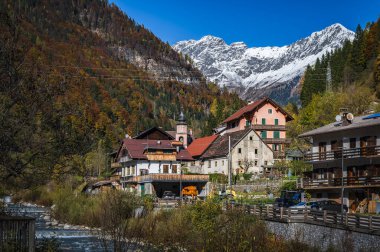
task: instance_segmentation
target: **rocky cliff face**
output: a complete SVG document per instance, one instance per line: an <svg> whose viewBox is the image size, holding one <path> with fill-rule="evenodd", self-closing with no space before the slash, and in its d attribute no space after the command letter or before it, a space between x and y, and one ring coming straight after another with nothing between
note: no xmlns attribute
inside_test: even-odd
<svg viewBox="0 0 380 252"><path fill-rule="evenodd" d="M204 74L210 80L216 82L221 86L225 86L231 90L236 90L243 99L251 99L258 96L268 95L275 99L281 103L285 103L292 98L297 98L297 93L295 90L299 82L300 78L308 64L314 64L317 58L324 54L342 46L346 40L353 40L355 33L338 24L334 24L321 31L312 33L309 37L301 39L290 45L279 47L257 47L249 48L242 42L233 43L229 45L225 43L223 39L215 37L209 35L197 40L180 41L173 46L175 50L191 57L195 64Z"/></svg>

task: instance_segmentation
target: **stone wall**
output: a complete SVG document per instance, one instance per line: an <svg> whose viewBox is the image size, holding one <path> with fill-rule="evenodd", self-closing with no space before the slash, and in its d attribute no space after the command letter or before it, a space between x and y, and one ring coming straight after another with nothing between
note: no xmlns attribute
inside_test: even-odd
<svg viewBox="0 0 380 252"><path fill-rule="evenodd" d="M337 229L324 226L302 223L286 223L266 221L268 229L275 234L283 237L288 240L297 240L318 248L325 250L331 246L341 251L379 251L380 245L380 236L368 234L341 229Z"/></svg>

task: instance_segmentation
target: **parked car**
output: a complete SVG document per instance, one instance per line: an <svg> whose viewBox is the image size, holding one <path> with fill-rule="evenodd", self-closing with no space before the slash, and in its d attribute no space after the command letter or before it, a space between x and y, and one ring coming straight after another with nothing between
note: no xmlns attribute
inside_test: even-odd
<svg viewBox="0 0 380 252"><path fill-rule="evenodd" d="M288 207L290 208L294 208L299 209L299 208L304 209L302 208L307 208L307 203L305 202L299 202L298 204Z"/></svg>
<svg viewBox="0 0 380 252"><path fill-rule="evenodd" d="M164 191L162 198L163 199L170 200L174 200L176 196L172 191Z"/></svg>
<svg viewBox="0 0 380 252"><path fill-rule="evenodd" d="M311 208L313 209L324 210L332 211L341 212L341 204L340 204L333 200L324 200L320 201L314 202L314 204ZM345 205L343 205L343 209L346 213L348 211L348 207Z"/></svg>

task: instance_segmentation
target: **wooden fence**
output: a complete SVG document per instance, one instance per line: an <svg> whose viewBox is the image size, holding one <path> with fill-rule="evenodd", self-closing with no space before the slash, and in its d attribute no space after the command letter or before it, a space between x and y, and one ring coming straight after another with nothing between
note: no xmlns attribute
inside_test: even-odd
<svg viewBox="0 0 380 252"><path fill-rule="evenodd" d="M380 235L380 216L370 215L351 214L347 213L342 216L340 212L324 210L323 211L306 208L291 208L275 207L271 205L262 206L252 205L243 205L235 206L230 204L225 207L228 208L238 208L242 209L248 213L255 215L262 219L266 220L283 222L294 223L300 222L301 223L306 223L331 227L349 229L355 231Z"/></svg>
<svg viewBox="0 0 380 252"><path fill-rule="evenodd" d="M35 219L28 217L8 216L4 216L0 215L0 251L8 251L33 252L35 248Z"/></svg>

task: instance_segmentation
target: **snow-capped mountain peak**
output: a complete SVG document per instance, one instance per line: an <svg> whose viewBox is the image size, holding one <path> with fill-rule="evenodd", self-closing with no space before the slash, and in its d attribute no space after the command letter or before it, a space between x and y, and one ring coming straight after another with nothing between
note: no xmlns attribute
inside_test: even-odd
<svg viewBox="0 0 380 252"><path fill-rule="evenodd" d="M290 97L291 91L297 84L307 65L315 62L317 58L324 54L342 46L346 40L353 40L354 33L338 23L336 23L320 31L314 32L309 36L301 39L289 45L279 47L275 46L259 47L254 47L250 48L243 42L236 42L229 45L221 38L208 35L203 37L199 40L180 41L174 45L174 49L190 56L196 65L211 81L215 81L220 85L238 91L242 98L251 99L256 95L270 95L281 102L285 102ZM281 92L277 92L280 88Z"/></svg>

